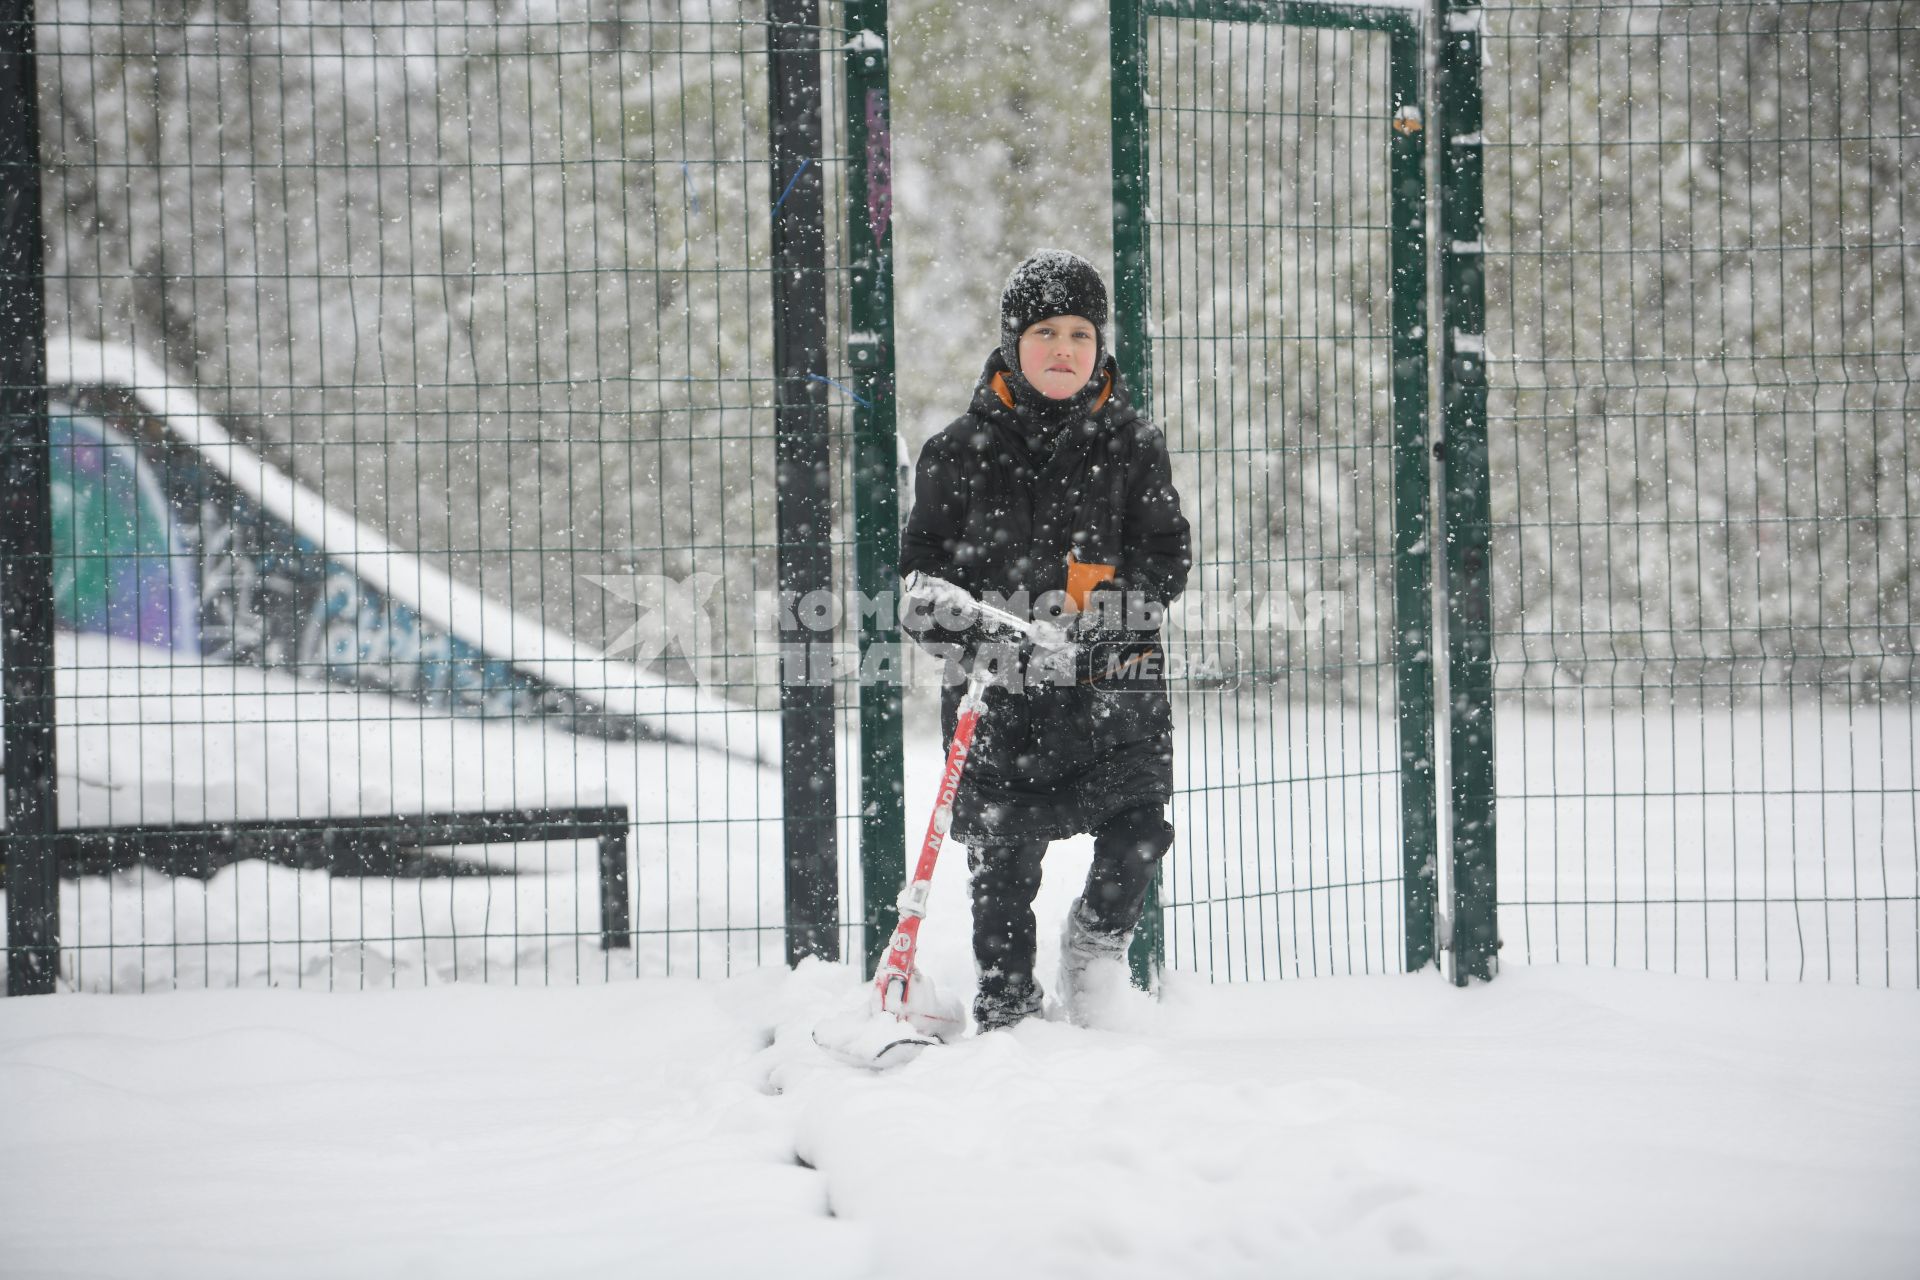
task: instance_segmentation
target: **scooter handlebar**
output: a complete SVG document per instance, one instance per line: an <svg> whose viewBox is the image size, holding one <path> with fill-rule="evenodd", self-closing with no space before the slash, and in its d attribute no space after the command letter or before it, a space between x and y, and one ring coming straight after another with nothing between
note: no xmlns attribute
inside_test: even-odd
<svg viewBox="0 0 1920 1280"><path fill-rule="evenodd" d="M945 608L972 613L983 628L1012 633L1043 647L1057 647L1062 641L1062 632L1046 623L1029 621L1009 611L976 599L961 586L917 570L904 579L905 597L908 602L924 601L935 608Z"/></svg>

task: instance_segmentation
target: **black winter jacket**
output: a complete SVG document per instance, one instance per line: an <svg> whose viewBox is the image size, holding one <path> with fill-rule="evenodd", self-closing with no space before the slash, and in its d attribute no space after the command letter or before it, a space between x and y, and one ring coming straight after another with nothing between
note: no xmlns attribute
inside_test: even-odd
<svg viewBox="0 0 1920 1280"><path fill-rule="evenodd" d="M1191 562L1190 532L1174 486L1165 439L1128 401L1111 357L1097 374L1110 388L1089 413L1051 432L1012 400L1003 356L996 350L983 370L968 412L925 443L916 469L912 510L901 539L901 573L923 571L957 584L975 596L1027 592L1030 601L1065 589L1069 547L1080 560L1114 565L1114 585L1163 605L1182 594ZM1054 839L1090 830L1125 808L1168 801L1172 791L1171 709L1163 676L1114 690L1099 683L1059 686L1031 682L1019 693L991 687L956 805L951 832L964 844L1031 838ZM951 683L942 692L943 739L950 743L963 690ZM970 642L935 628L915 634L929 648ZM1157 630L1127 634L1140 648L1158 648ZM1032 440L1050 436L1052 449L1037 455Z"/></svg>

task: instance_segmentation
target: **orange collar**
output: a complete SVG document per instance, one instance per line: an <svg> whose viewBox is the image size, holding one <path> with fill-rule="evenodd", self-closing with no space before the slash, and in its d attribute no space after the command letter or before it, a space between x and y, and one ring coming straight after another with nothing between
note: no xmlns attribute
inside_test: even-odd
<svg viewBox="0 0 1920 1280"><path fill-rule="evenodd" d="M1004 405L1010 409L1014 408L1014 400L1004 372L996 372L991 380L990 385ZM1108 371L1103 387L1088 411L1090 414L1098 412L1111 396L1113 385L1112 375Z"/></svg>

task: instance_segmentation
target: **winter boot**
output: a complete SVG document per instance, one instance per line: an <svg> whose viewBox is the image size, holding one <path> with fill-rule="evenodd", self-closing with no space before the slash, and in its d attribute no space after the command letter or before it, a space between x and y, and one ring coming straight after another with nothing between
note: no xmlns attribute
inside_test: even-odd
<svg viewBox="0 0 1920 1280"><path fill-rule="evenodd" d="M1039 983L1029 975L1013 977L997 974L982 974L973 1007L974 1018L979 1032L983 1033L1010 1026L1041 1012L1044 1001L1044 993Z"/></svg>
<svg viewBox="0 0 1920 1280"><path fill-rule="evenodd" d="M980 988L974 1005L975 1021L982 1032L1013 1024L1041 1010L1043 995L1033 976L1036 924L1031 905L1041 883L1042 860L1047 846L1044 840L1020 839L968 848L972 875L973 947Z"/></svg>
<svg viewBox="0 0 1920 1280"><path fill-rule="evenodd" d="M1115 933L1099 931L1097 918L1087 911L1083 898L1076 898L1068 914L1062 940L1058 995L1067 1017L1076 1026L1089 1026L1096 1007L1107 993L1125 986L1128 981L1125 958L1131 939L1131 930Z"/></svg>

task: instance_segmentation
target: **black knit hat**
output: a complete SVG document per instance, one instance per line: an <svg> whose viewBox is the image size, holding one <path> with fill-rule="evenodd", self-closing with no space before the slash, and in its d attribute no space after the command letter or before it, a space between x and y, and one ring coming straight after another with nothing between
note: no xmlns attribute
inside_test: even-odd
<svg viewBox="0 0 1920 1280"><path fill-rule="evenodd" d="M1079 316L1094 323L1101 357L1106 351L1105 333L1108 320L1108 291L1096 268L1081 256L1064 250L1040 249L1029 256L1011 273L1002 292L1002 351L1010 369L1019 370L1019 338L1033 323L1057 315Z"/></svg>

